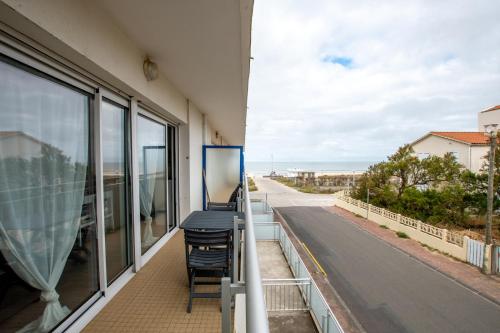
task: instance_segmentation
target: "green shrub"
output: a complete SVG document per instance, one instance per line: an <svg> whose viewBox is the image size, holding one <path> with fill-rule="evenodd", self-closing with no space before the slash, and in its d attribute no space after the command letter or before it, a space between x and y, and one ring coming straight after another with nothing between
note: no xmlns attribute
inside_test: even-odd
<svg viewBox="0 0 500 333"><path fill-rule="evenodd" d="M248 178L248 188L249 192L258 191L258 189L253 179L253 178L249 177L251 178Z"/></svg>
<svg viewBox="0 0 500 333"><path fill-rule="evenodd" d="M381 225L378 227L385 229L390 229L385 225Z"/></svg>
<svg viewBox="0 0 500 333"><path fill-rule="evenodd" d="M396 231L396 235L400 238L408 239L409 237L406 233L398 231L397 233Z"/></svg>

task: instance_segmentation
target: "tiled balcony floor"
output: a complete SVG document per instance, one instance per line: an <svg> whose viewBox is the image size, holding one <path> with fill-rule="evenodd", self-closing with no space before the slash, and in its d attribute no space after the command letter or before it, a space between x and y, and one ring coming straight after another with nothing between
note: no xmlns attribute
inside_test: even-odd
<svg viewBox="0 0 500 333"><path fill-rule="evenodd" d="M185 260L183 232L179 231L132 279L105 307L89 325L85 328L84 332L220 332L221 324L220 301L216 299L194 299L192 314L186 312L188 300L188 286Z"/></svg>

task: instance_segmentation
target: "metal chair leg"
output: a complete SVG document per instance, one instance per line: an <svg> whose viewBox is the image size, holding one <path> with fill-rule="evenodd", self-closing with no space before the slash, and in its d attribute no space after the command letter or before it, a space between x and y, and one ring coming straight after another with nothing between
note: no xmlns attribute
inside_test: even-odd
<svg viewBox="0 0 500 333"><path fill-rule="evenodd" d="M193 299L192 295L194 291L195 279L195 274L194 269L191 274L189 276L190 283L189 300L187 309L187 313L191 313L192 307L192 299Z"/></svg>

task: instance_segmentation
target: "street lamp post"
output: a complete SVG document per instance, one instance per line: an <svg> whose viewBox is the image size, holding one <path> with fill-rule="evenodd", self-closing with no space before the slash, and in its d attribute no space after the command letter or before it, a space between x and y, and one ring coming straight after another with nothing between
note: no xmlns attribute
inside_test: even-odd
<svg viewBox="0 0 500 333"><path fill-rule="evenodd" d="M492 224L493 210L494 188L495 164L495 155L497 143L497 128L498 124L490 124L485 126L485 132L489 134L490 140L489 164L488 177L487 205L487 216L485 230L485 245L492 245ZM490 269L487 258L489 257L486 252L488 247L486 246L484 248L484 257L483 270L485 273L489 273Z"/></svg>

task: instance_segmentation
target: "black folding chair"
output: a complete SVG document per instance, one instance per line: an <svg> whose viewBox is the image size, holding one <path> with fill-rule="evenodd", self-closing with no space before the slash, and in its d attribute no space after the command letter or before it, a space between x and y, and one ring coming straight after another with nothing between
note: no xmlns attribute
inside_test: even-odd
<svg viewBox="0 0 500 333"><path fill-rule="evenodd" d="M221 292L205 292L199 293L195 292L195 285L219 285L221 277L229 276L230 268L231 234L232 230L208 231L196 231L187 229L184 231L185 239L185 248L188 277L190 291L187 312L190 313L192 308L192 298L221 298ZM197 278L218 278L217 281L197 280Z"/></svg>
<svg viewBox="0 0 500 333"><path fill-rule="evenodd" d="M238 184L237 186L230 196L230 197L227 203L208 202L207 210L220 211L237 211L237 200L239 191L241 187L241 184Z"/></svg>

